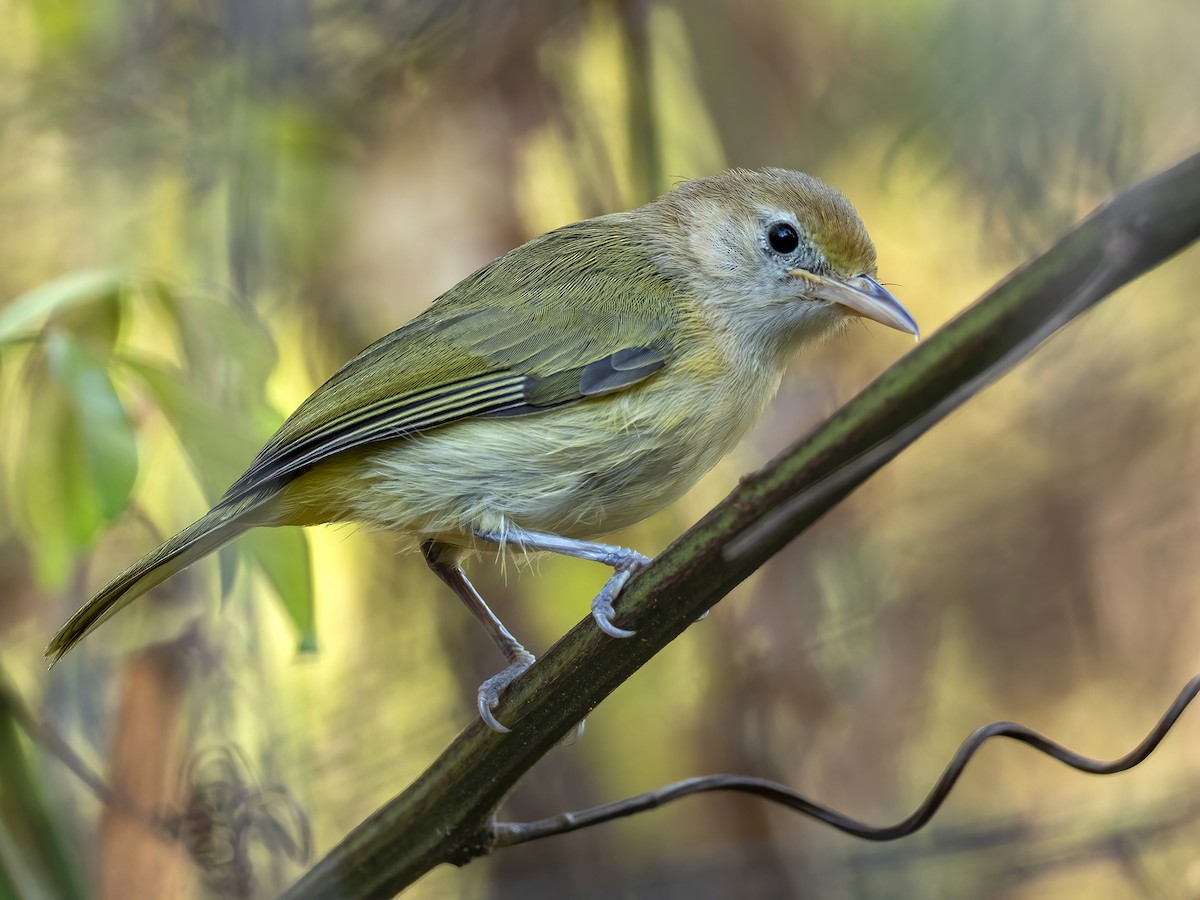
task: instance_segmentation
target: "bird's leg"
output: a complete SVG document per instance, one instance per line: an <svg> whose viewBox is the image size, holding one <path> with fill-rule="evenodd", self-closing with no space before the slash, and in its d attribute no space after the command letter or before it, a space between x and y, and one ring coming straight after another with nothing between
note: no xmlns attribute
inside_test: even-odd
<svg viewBox="0 0 1200 900"><path fill-rule="evenodd" d="M512 635L488 606L467 578L447 544L430 540L421 544L421 551L431 570L454 591L491 637L504 655L509 665L499 673L483 682L477 694L477 705L481 718L493 730L502 733L511 731L495 718L493 712L504 689L532 665L536 659Z"/></svg>
<svg viewBox="0 0 1200 900"><path fill-rule="evenodd" d="M531 531L511 525L501 534L476 532L477 537L502 546L512 544L526 550L553 552L577 558L598 562L611 567L615 571L591 603L591 612L598 626L607 634L615 638L626 638L634 635L635 631L622 628L614 624L615 612L613 603L631 577L641 570L650 562L649 558L633 550L617 546L573 539L551 534Z"/></svg>

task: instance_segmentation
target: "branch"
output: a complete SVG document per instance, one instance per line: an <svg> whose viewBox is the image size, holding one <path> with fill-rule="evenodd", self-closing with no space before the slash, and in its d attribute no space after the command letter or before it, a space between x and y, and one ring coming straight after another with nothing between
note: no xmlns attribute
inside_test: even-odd
<svg viewBox="0 0 1200 900"><path fill-rule="evenodd" d="M625 588L618 605L619 623L638 632L628 640L610 640L588 618L575 627L509 689L497 714L514 732L500 736L474 720L412 785L362 823L284 895L291 900L322 897L379 898L391 896L441 862L461 864L494 848L493 813L518 780L597 704L771 556L960 403L1005 372L1057 328L1104 297L1200 238L1200 153L1114 199L1065 236L1045 254L1022 267L884 374L808 436L748 479Z"/></svg>

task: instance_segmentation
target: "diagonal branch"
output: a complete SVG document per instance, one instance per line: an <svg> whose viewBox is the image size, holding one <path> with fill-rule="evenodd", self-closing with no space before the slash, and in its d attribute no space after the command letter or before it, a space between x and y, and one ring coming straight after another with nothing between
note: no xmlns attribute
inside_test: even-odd
<svg viewBox="0 0 1200 900"><path fill-rule="evenodd" d="M497 841L491 821L496 809L518 780L595 706L748 575L950 411L1014 365L1057 328L1104 297L1200 238L1200 153L1112 200L1064 237L1046 253L1021 268L889 370L807 437L748 479L627 586L618 604L621 624L638 629L636 637L616 641L602 634L589 617L569 632L508 691L497 717L514 728L512 734L497 735L476 719L412 785L358 826L284 896L296 900L319 897L374 898L391 896L441 862L460 864L491 851Z"/></svg>

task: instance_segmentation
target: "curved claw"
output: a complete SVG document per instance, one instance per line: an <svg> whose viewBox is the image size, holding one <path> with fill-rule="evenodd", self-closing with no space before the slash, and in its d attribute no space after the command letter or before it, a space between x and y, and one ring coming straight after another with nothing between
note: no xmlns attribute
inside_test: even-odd
<svg viewBox="0 0 1200 900"><path fill-rule="evenodd" d="M521 655L502 671L481 683L477 696L477 708L482 719L487 726L498 733L508 733L512 730L505 726L495 718L493 711L499 704L500 698L507 687L534 664L536 658L526 651L522 651Z"/></svg>
<svg viewBox="0 0 1200 900"><path fill-rule="evenodd" d="M613 602L633 575L649 565L650 559L634 551L623 548L617 548L619 555L605 561L614 566L615 572L590 605L593 617L600 629L613 638L628 638L635 635L637 631L621 628L614 623L615 613Z"/></svg>
<svg viewBox="0 0 1200 900"><path fill-rule="evenodd" d="M603 593L593 600L591 607L591 612L594 619L599 628L611 637L620 639L634 636L637 631L621 628L612 621L615 617L615 610L611 599Z"/></svg>

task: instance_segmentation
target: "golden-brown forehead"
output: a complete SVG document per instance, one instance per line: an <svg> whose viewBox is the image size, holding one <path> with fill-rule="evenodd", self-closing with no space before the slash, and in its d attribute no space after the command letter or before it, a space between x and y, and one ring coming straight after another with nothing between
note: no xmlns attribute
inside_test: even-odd
<svg viewBox="0 0 1200 900"><path fill-rule="evenodd" d="M826 260L833 271L848 274L875 274L876 258L874 246L859 216L845 196L813 176L789 170L770 168L756 171L734 170L683 184L674 193L682 203L719 203L731 209L740 209L743 215L766 219L776 213L791 214Z"/></svg>

